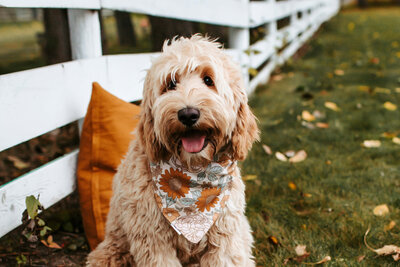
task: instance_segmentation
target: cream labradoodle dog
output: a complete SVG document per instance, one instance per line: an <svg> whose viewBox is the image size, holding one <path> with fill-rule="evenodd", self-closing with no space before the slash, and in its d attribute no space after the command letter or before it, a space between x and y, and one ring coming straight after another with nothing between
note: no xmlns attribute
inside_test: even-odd
<svg viewBox="0 0 400 267"><path fill-rule="evenodd" d="M181 38L165 42L162 53L153 63L145 79L139 126L136 131L136 139L131 143L128 153L119 168L113 182L113 196L111 200L106 229L105 239L88 257L88 266L130 266L147 267L209 266L213 267L234 266L254 266L252 251L253 240L250 227L245 214L245 188L236 162L244 160L254 141L258 139L258 130L255 118L247 104L247 99L240 69L222 50L220 44L195 34L192 38Z"/></svg>

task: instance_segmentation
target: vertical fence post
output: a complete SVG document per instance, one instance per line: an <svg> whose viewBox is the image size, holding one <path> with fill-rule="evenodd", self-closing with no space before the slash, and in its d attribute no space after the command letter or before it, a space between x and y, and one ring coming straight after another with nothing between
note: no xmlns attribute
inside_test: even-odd
<svg viewBox="0 0 400 267"><path fill-rule="evenodd" d="M76 9L68 9L68 16L70 35L71 48L72 60L98 57L102 55L102 49L101 30L100 26L99 15L97 11L90 10ZM84 119L79 119L78 124L79 132L81 133Z"/></svg>
<svg viewBox="0 0 400 267"><path fill-rule="evenodd" d="M267 32L268 34L268 38L273 42L273 46L275 47L277 42L277 22L275 19L274 21L270 21L266 27ZM265 0L268 1L270 4L270 8L273 10L275 10L275 6L276 0Z"/></svg>
<svg viewBox="0 0 400 267"><path fill-rule="evenodd" d="M80 59L98 57L102 55L100 22L99 22L98 11L87 10L73 9L68 9L68 16L70 33L72 56L73 60Z"/></svg>
<svg viewBox="0 0 400 267"><path fill-rule="evenodd" d="M248 26L245 28L239 28L229 27L229 42L230 48L237 49L239 52L239 60L242 70L244 78L245 85L248 90L249 82L249 74L248 70L249 66L249 54L244 52L249 49L250 43L250 32ZM245 16L249 17L249 8L246 9L248 10L244 10ZM238 0L245 3L249 3L249 0ZM249 19L246 21L250 22Z"/></svg>

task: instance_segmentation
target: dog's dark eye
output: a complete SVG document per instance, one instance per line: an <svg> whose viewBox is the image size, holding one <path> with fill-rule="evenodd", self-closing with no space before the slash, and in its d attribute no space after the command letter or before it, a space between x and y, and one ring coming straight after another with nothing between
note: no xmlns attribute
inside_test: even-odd
<svg viewBox="0 0 400 267"><path fill-rule="evenodd" d="M213 80L208 76L205 76L203 79L204 83L208 86L214 86Z"/></svg>
<svg viewBox="0 0 400 267"><path fill-rule="evenodd" d="M176 81L171 80L168 84L167 89L168 90L175 90L176 88Z"/></svg>

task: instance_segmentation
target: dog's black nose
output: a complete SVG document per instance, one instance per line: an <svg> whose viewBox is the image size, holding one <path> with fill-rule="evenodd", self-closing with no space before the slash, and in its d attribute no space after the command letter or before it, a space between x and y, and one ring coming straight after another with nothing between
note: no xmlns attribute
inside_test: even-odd
<svg viewBox="0 0 400 267"><path fill-rule="evenodd" d="M198 120L200 116L200 112L198 109L194 108L185 108L178 111L178 117L179 121L183 123L184 125L189 127L196 123Z"/></svg>

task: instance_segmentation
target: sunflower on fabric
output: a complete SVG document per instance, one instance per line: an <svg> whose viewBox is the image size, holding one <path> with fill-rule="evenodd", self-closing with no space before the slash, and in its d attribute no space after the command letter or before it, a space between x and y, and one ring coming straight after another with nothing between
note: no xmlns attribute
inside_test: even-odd
<svg viewBox="0 0 400 267"><path fill-rule="evenodd" d="M210 211L211 208L215 207L215 206L219 201L219 197L218 197L221 192L221 189L217 187L213 187L209 188L206 188L203 190L201 195L196 203L196 205L199 210L199 211L204 212L204 210Z"/></svg>
<svg viewBox="0 0 400 267"><path fill-rule="evenodd" d="M161 177L159 183L161 185L160 189L166 193L168 194L168 196L174 199L183 197L189 192L190 186L190 176L189 176L178 170L173 169L173 168L168 169L170 170L166 170L164 174L161 174Z"/></svg>

